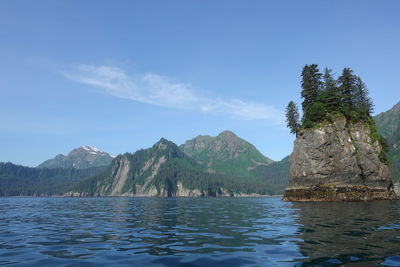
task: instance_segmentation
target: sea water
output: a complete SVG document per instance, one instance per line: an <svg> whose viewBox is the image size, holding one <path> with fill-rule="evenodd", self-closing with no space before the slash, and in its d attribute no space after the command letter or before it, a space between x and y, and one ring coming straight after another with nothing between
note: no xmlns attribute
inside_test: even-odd
<svg viewBox="0 0 400 267"><path fill-rule="evenodd" d="M367 265L400 266L400 201L345 202L341 203L301 203L283 202L280 197L260 198L0 198L0 265L31 266L214 266L337 266L344 264Z"/></svg>

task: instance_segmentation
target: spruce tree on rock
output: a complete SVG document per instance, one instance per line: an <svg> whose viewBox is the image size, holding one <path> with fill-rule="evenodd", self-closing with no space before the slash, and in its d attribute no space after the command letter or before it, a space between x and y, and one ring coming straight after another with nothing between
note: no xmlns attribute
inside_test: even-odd
<svg viewBox="0 0 400 267"><path fill-rule="evenodd" d="M286 117L287 127L289 127L292 133L296 135L300 127L299 119L299 115L297 105L292 101L290 101L286 109Z"/></svg>
<svg viewBox="0 0 400 267"><path fill-rule="evenodd" d="M344 68L342 74L338 79L339 85L339 89L341 97L341 101L344 113L348 113L351 109L352 110L355 104L355 93L356 81L356 77L353 73L353 71L349 68Z"/></svg>
<svg viewBox="0 0 400 267"><path fill-rule="evenodd" d="M368 95L369 93L367 88L365 84L359 76L357 76L355 80L355 98L354 103L355 101L355 107L356 111L360 114L361 118L365 119L368 118L373 111L373 104L371 99Z"/></svg>
<svg viewBox="0 0 400 267"><path fill-rule="evenodd" d="M301 73L302 79L301 86L302 88L301 95L303 99L302 105L303 111L303 116L300 123L296 104L291 101L286 108L286 122L292 133L297 133L300 128L311 128L325 121L330 121L332 114L343 114L350 122L357 122L362 121L372 123L371 116L373 109L373 104L368 94L368 90L361 78L353 74L353 71L349 68L344 68L341 76L337 79L334 78L330 69L326 68L323 75L320 73L316 64L305 65Z"/></svg>
<svg viewBox="0 0 400 267"><path fill-rule="evenodd" d="M302 82L301 84L302 88L301 95L303 99L302 107L306 118L307 116L307 112L314 102L316 102L321 91L322 83L321 79L322 75L319 71L317 64L312 64L310 65L305 65L301 74L302 78Z"/></svg>
<svg viewBox="0 0 400 267"><path fill-rule="evenodd" d="M325 68L323 76L323 91L321 95L321 100L324 104L327 110L327 112L336 112L338 109L340 105L341 99L340 100L339 90L337 86L337 82L335 78L333 77L331 69Z"/></svg>

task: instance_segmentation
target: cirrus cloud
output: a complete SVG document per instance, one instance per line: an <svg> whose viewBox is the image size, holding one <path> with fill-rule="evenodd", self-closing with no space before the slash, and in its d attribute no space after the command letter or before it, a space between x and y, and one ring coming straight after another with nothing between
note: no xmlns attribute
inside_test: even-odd
<svg viewBox="0 0 400 267"><path fill-rule="evenodd" d="M193 110L205 113L226 114L237 118L249 120L268 120L276 124L283 124L284 118L283 113L275 107L252 101L247 101L239 99L231 99L227 100L200 96L190 85L182 83L173 82L168 78L152 73L132 75L127 75L122 69L110 66L78 65L70 72L64 72L64 75L70 79L83 84L94 86L115 97L127 99L158 106L188 110Z"/></svg>

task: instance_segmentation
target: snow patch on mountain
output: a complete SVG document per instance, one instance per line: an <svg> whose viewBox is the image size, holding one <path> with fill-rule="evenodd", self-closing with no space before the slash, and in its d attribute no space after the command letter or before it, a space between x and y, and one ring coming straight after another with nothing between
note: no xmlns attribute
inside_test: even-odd
<svg viewBox="0 0 400 267"><path fill-rule="evenodd" d="M82 148L92 154L101 154L106 153L102 151L95 147L91 146L83 146L80 148Z"/></svg>

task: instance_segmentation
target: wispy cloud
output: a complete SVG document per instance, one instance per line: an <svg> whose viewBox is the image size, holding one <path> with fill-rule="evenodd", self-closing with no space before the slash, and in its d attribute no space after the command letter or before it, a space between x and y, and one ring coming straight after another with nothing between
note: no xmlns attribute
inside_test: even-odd
<svg viewBox="0 0 400 267"><path fill-rule="evenodd" d="M252 120L269 120L278 124L283 124L283 113L279 110L271 106L255 102L236 99L225 100L216 98L202 97L190 86L186 84L173 82L167 78L156 74L151 74L127 75L121 68L106 66L82 65L77 65L72 72L64 73L66 77L80 83L98 87L107 93L115 97L123 98L158 106L190 110L196 110L205 113L215 113L231 115L237 118Z"/></svg>

